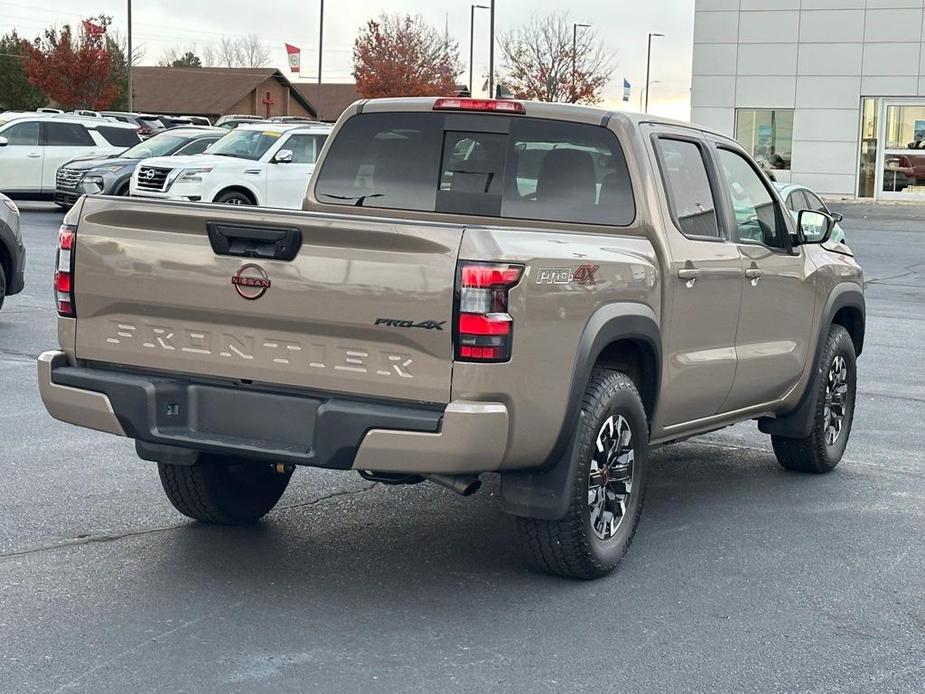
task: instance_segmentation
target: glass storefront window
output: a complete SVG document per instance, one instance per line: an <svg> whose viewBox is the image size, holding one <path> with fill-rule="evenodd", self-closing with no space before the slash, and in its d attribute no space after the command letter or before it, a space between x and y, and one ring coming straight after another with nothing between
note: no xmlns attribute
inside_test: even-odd
<svg viewBox="0 0 925 694"><path fill-rule="evenodd" d="M925 196L925 104L893 104L887 103L884 116L884 136L883 149L884 153L883 192L888 193L901 193L905 196Z"/></svg>
<svg viewBox="0 0 925 694"><path fill-rule="evenodd" d="M793 110L767 110L737 109L736 114L736 138L754 157L763 168L773 170L789 170L791 166L793 121Z"/></svg>
<svg viewBox="0 0 925 694"><path fill-rule="evenodd" d="M873 98L862 98L859 167L858 197L874 198L876 190L878 141L878 117L881 107L881 99Z"/></svg>

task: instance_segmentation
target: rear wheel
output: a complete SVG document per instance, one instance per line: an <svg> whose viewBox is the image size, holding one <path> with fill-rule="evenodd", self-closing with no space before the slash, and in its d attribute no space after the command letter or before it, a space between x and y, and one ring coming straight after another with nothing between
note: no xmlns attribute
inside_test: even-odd
<svg viewBox="0 0 925 694"><path fill-rule="evenodd" d="M564 517L555 521L518 517L518 531L534 564L543 571L568 577L591 579L605 575L614 569L628 549L636 530L642 509L646 478L648 443L648 428L642 401L632 380L621 372L596 370L585 394L576 445L570 448L578 458L567 511ZM559 464L570 464L567 459Z"/></svg>
<svg viewBox="0 0 925 694"><path fill-rule="evenodd" d="M218 195L215 200L215 203L221 204L238 205L254 205L255 203L253 199L247 194L243 192L235 190L231 190L229 191L225 191Z"/></svg>
<svg viewBox="0 0 925 694"><path fill-rule="evenodd" d="M291 468L281 473L272 465L216 457L192 466L158 463L163 488L169 500L180 513L199 521L221 524L244 524L257 521L276 505L289 483L292 472Z"/></svg>
<svg viewBox="0 0 925 694"><path fill-rule="evenodd" d="M856 356L854 346L850 336L844 327L836 324L831 327L820 360L820 367L817 373L816 394L817 404L813 414L813 426L809 437L798 439L772 436L772 445L778 461L785 468L799 472L822 473L829 472L837 466L845 451L853 422L856 385Z"/></svg>

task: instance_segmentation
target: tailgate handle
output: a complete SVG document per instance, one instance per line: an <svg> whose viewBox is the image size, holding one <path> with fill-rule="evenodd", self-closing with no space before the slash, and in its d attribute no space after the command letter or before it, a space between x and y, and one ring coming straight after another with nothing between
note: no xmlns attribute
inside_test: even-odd
<svg viewBox="0 0 925 694"><path fill-rule="evenodd" d="M218 255L237 256L250 258L271 259L290 261L294 259L298 253L302 243L301 231L297 228L275 227L259 227L213 222L207 222L208 235L213 251Z"/></svg>

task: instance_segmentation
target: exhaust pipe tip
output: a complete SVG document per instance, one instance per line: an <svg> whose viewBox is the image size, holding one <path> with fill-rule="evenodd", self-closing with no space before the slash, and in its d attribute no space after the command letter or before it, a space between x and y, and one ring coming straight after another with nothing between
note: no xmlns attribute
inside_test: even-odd
<svg viewBox="0 0 925 694"><path fill-rule="evenodd" d="M467 497L476 493L481 488L481 481L477 476L471 475L452 475L434 474L425 476L430 481L449 489L462 496Z"/></svg>

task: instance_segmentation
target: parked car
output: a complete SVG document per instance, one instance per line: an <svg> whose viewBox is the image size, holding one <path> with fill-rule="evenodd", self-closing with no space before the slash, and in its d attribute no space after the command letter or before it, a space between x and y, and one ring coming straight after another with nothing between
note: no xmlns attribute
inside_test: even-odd
<svg viewBox="0 0 925 694"><path fill-rule="evenodd" d="M826 204L808 187L791 183L774 183L795 220L801 210L808 209L824 213L832 217L835 222L831 235L831 240L840 243L846 243L846 236L839 224L844 218L840 213L830 211Z"/></svg>
<svg viewBox="0 0 925 694"><path fill-rule="evenodd" d="M128 195L132 172L141 161L150 157L173 156L190 156L200 154L228 132L224 129L199 126L190 126L183 128L175 128L160 133L119 154L100 158L81 158L65 163L57 172L54 202L68 210L82 194Z"/></svg>
<svg viewBox="0 0 925 694"><path fill-rule="evenodd" d="M221 127L231 130L243 124L263 122L267 120L263 117L252 115L226 115L221 117L216 121L215 125Z"/></svg>
<svg viewBox="0 0 925 694"><path fill-rule="evenodd" d="M546 572L593 579L614 569L634 536L642 510L651 448L756 417L783 468L808 473L830 472L841 461L851 432L856 394L856 360L865 339L863 272L846 247L825 247L833 222L825 213L803 209L795 223L752 157L732 138L672 121L575 105L451 98L364 100L345 110L326 146L299 211L248 209L87 196L64 218L59 245L59 347L39 356L39 390L52 417L133 439L140 458L156 462L165 494L179 512L203 522L233 524L254 522L276 505L298 465L351 471L388 486L433 481L465 496L478 490L480 474L500 473L498 502L516 521L526 553ZM244 126L216 145L259 143L260 127ZM521 172L519 152L540 151L540 167ZM734 203L752 207L743 223L726 213ZM761 241L751 238L753 219L765 229Z"/></svg>
<svg viewBox="0 0 925 694"><path fill-rule="evenodd" d="M255 205L296 209L301 207L305 189L324 141L332 127L328 125L248 124L228 132L204 154L194 157L151 158L141 162L131 177L130 195L177 200L215 202L236 205Z"/></svg>
<svg viewBox="0 0 925 694"><path fill-rule="evenodd" d="M104 117L102 113L98 111L85 109L78 109L70 112L69 111L67 115L77 116L91 118L102 118Z"/></svg>
<svg viewBox="0 0 925 694"><path fill-rule="evenodd" d="M184 127L194 125L194 123L190 118L181 116L173 116L159 115L158 118L164 125L166 129L178 127Z"/></svg>
<svg viewBox="0 0 925 694"><path fill-rule="evenodd" d="M0 308L2 308L6 296L14 295L24 289L25 248L21 237L20 222L20 216L17 206L6 196L0 193Z"/></svg>
<svg viewBox="0 0 925 694"><path fill-rule="evenodd" d="M212 126L212 123L209 118L202 116L198 116L193 115L189 116L184 116L189 120L195 125L207 126Z"/></svg>
<svg viewBox="0 0 925 694"><path fill-rule="evenodd" d="M106 111L103 115L117 120L135 125L138 129L139 135L143 140L165 130L165 126L157 117L150 114Z"/></svg>
<svg viewBox="0 0 925 694"><path fill-rule="evenodd" d="M61 165L78 157L97 157L120 153L140 142L135 126L108 119L61 115L39 115L15 118L0 127L0 191L13 198L53 199L56 187L56 173Z"/></svg>

